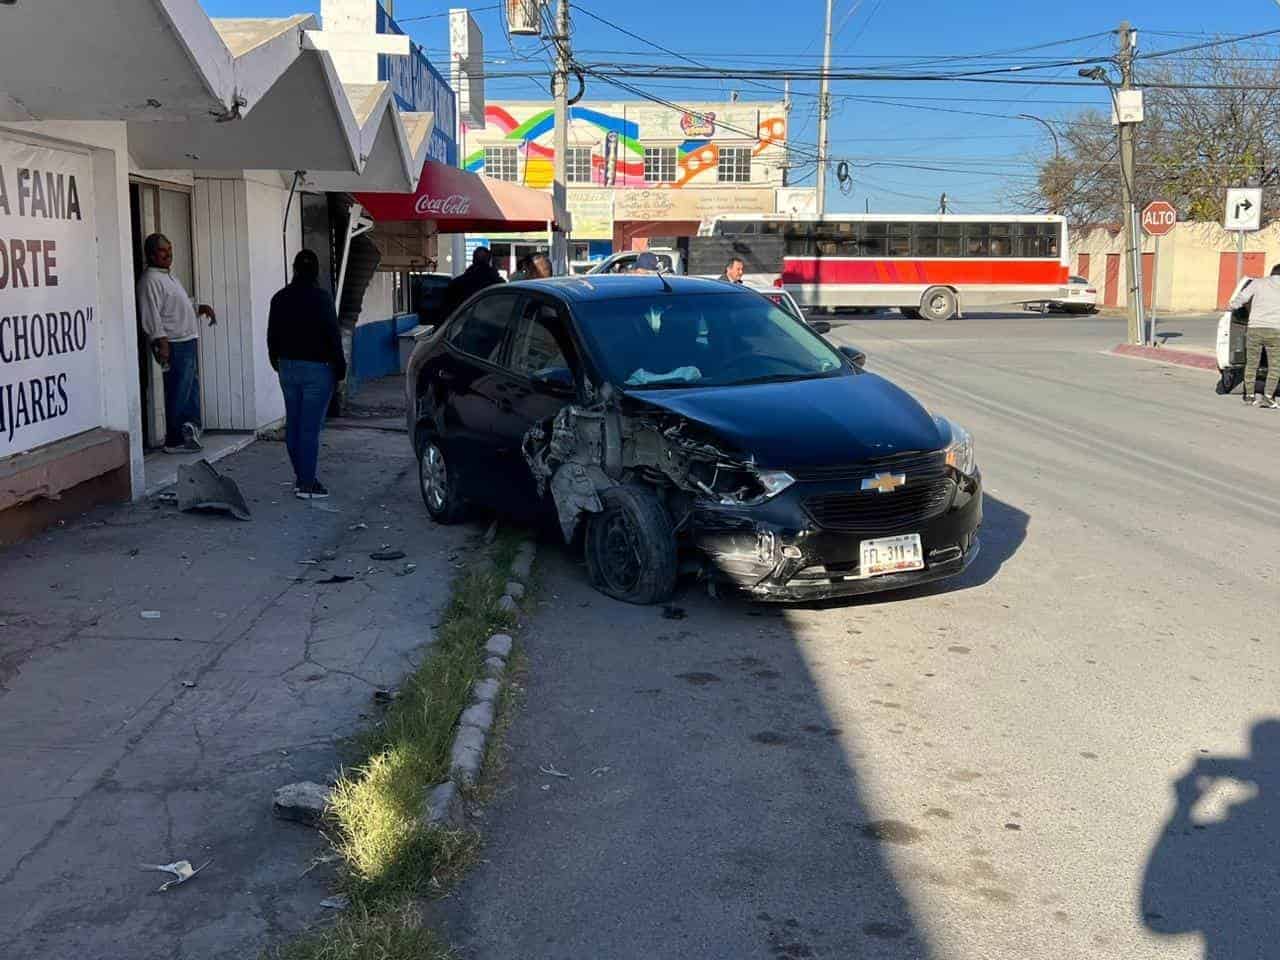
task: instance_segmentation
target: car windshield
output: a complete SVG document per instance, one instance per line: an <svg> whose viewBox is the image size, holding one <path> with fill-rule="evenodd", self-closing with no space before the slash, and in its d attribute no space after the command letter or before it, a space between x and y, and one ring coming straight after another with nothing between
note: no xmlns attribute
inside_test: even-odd
<svg viewBox="0 0 1280 960"><path fill-rule="evenodd" d="M582 304L576 311L586 339L609 382L631 388L714 386L801 379L837 375L845 369L840 356L794 317L762 297L736 293L695 295L655 294L651 296L593 301Z"/></svg>

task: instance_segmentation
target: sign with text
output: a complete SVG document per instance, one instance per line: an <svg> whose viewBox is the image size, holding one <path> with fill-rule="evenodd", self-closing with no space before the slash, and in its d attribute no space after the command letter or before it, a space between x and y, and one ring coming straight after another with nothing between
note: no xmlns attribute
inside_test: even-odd
<svg viewBox="0 0 1280 960"><path fill-rule="evenodd" d="M1228 188L1225 207L1224 228L1229 231L1253 232L1260 229L1262 202L1262 192L1260 188Z"/></svg>
<svg viewBox="0 0 1280 960"><path fill-rule="evenodd" d="M87 155L0 138L0 459L98 426L102 415L99 367L100 324L91 165Z"/></svg>
<svg viewBox="0 0 1280 960"><path fill-rule="evenodd" d="M567 206L572 215L573 229L572 234L575 239L613 239L613 207L614 191L607 189L572 188L567 191Z"/></svg>
<svg viewBox="0 0 1280 960"><path fill-rule="evenodd" d="M1173 230L1177 222L1177 215L1176 210L1169 202L1162 200L1154 200L1143 209L1141 217L1141 225L1144 232L1153 237L1163 237Z"/></svg>
<svg viewBox="0 0 1280 960"><path fill-rule="evenodd" d="M775 202L775 191L770 188L689 188L685 189L628 189L616 191L614 203L614 220L646 220L699 221L719 215L733 213L750 213L773 214Z"/></svg>

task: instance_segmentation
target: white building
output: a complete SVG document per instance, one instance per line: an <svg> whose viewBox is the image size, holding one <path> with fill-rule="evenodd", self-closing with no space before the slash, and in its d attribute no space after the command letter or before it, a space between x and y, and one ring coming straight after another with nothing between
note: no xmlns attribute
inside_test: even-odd
<svg viewBox="0 0 1280 960"><path fill-rule="evenodd" d="M313 16L210 21L197 0L21 0L0 5L0 299L0 544L17 539L55 519L101 501L141 496L174 469L173 462L145 455L164 433L159 370L140 343L133 292L142 238L157 229L171 237L175 250L174 272L199 301L214 305L219 321L201 330L202 404L210 448L240 443L283 418L283 400L267 359L265 334L269 297L287 281L289 262L310 229L326 263L332 227L305 224L329 213L326 191L413 192L426 157L453 151L455 105L446 83L426 85L436 110L417 110L396 88L422 79L392 64L411 58L408 37L396 36L375 0L324 0L324 32Z"/></svg>

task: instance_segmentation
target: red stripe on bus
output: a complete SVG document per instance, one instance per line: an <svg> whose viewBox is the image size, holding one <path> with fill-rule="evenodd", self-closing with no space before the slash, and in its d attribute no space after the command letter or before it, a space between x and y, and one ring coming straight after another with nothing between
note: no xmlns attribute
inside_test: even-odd
<svg viewBox="0 0 1280 960"><path fill-rule="evenodd" d="M944 284L1044 285L1067 284L1069 269L1056 260L1033 261L993 259L919 260L878 259L838 260L788 257L784 259L782 277L784 284L891 284L895 283Z"/></svg>

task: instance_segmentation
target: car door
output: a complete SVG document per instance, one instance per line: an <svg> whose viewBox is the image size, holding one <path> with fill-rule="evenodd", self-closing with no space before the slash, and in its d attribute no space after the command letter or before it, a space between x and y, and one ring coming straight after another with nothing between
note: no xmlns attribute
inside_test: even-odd
<svg viewBox="0 0 1280 960"><path fill-rule="evenodd" d="M529 294L520 308L505 362L507 377L497 389L500 396L498 415L493 421L496 455L508 484L512 505L524 510L537 509L539 502L535 481L524 457L523 446L525 435L535 423L550 421L567 404L574 401L581 378L580 354L573 340L566 306L556 298L542 294ZM551 383L549 373L556 370L566 372L573 385Z"/></svg>
<svg viewBox="0 0 1280 960"><path fill-rule="evenodd" d="M498 289L482 294L461 310L450 325L445 348L431 362L426 373L436 392L437 425L447 460L463 479L463 491L468 499L497 503L501 500L503 483L495 459L495 423L505 402L503 391L509 374L501 366L523 297L517 292Z"/></svg>

